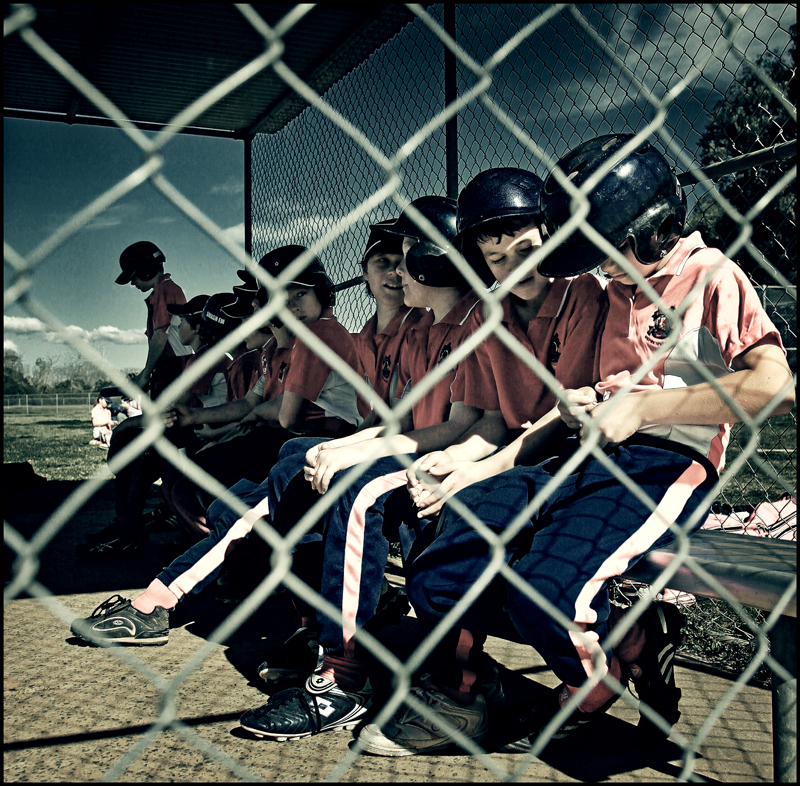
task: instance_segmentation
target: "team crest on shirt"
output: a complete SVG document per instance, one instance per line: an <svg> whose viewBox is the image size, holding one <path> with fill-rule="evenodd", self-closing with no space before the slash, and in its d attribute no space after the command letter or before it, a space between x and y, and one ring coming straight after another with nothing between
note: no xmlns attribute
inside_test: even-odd
<svg viewBox="0 0 800 786"><path fill-rule="evenodd" d="M669 334L669 328L670 324L667 316L659 310L656 310L652 317L651 324L648 328L646 333L645 340L653 346L660 346L667 338Z"/></svg>
<svg viewBox="0 0 800 786"><path fill-rule="evenodd" d="M553 337L550 343L548 355L548 361L549 365L554 366L557 364L560 358L560 348L561 342L557 332Z"/></svg>
<svg viewBox="0 0 800 786"><path fill-rule="evenodd" d="M381 375L384 380L389 380L391 373L391 355L385 355L382 362L381 369Z"/></svg>
<svg viewBox="0 0 800 786"><path fill-rule="evenodd" d="M449 343L442 348L437 364L437 365L442 363L451 352L451 344Z"/></svg>

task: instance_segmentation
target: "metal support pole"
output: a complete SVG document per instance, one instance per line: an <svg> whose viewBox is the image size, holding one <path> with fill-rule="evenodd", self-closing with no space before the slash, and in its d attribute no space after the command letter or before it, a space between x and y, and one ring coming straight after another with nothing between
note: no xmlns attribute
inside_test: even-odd
<svg viewBox="0 0 800 786"><path fill-rule="evenodd" d="M773 781L780 783L797 782L797 688L796 619L782 615L769 634L770 644L770 653L775 660L788 671L792 678L788 680L784 680L772 670L773 768Z"/></svg>
<svg viewBox="0 0 800 786"><path fill-rule="evenodd" d="M252 137L249 136L244 138L244 217L245 239L245 249L248 254L252 255Z"/></svg>
<svg viewBox="0 0 800 786"><path fill-rule="evenodd" d="M445 125L446 164L447 196L452 199L458 199L458 152L457 117L453 117ZM455 100L457 96L456 69L456 57L449 49L445 49L444 61L445 79L445 103L449 104ZM445 3L444 8L444 30L455 40L456 38L456 27L455 23L456 3Z"/></svg>

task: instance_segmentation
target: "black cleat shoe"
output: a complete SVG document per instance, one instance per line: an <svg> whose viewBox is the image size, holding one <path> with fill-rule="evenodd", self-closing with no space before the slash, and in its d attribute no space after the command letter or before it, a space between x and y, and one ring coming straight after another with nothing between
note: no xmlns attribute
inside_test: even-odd
<svg viewBox="0 0 800 786"><path fill-rule="evenodd" d="M492 734L492 739L495 751L507 753L527 753L533 746L542 732L561 708L559 700L563 685L542 696L535 697L503 709L501 717L495 722ZM615 695L599 709L590 713L574 710L552 734L546 746L547 750L555 752L568 751L580 744L589 726L606 713L619 697Z"/></svg>
<svg viewBox="0 0 800 786"><path fill-rule="evenodd" d="M243 728L258 737L282 741L302 738L336 729L350 730L358 726L370 708L372 701L372 690L368 680L360 691L355 692L345 691L335 683L315 673L307 681L304 687L289 688L276 694L265 704L244 714L240 722Z"/></svg>
<svg viewBox="0 0 800 786"><path fill-rule="evenodd" d="M301 627L283 644L267 654L265 660L258 668L258 675L268 683L276 684L295 683L303 683L322 663L324 654L318 643L316 633L309 628Z"/></svg>
<svg viewBox="0 0 800 786"><path fill-rule="evenodd" d="M131 539L110 532L104 539L91 543L79 544L76 548L76 555L88 559L100 559L135 556L141 553L147 540L146 536L139 535Z"/></svg>
<svg viewBox="0 0 800 786"><path fill-rule="evenodd" d="M145 614L132 607L131 602L117 594L108 599L98 606L89 618L75 620L71 626L71 632L76 636L99 646L128 645L138 646L153 645L163 645L167 643L169 631L169 611L158 605L151 614Z"/></svg>
<svg viewBox="0 0 800 786"><path fill-rule="evenodd" d="M636 663L642 673L637 677L630 676L638 698L661 716L671 728L680 718L679 704L682 691L676 687L673 663L678 647L686 640L682 630L686 620L675 605L656 601L640 617L639 622L645 633L645 645ZM653 744L665 739L670 735L641 713L637 731L643 743ZM623 668L630 669L623 664Z"/></svg>

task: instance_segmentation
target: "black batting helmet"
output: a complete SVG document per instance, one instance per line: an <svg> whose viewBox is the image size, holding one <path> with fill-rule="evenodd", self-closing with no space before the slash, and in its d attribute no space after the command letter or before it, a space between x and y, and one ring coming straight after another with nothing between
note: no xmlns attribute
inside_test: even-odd
<svg viewBox="0 0 800 786"><path fill-rule="evenodd" d="M465 281L446 253L453 248L452 243L457 231L457 201L448 198L435 196L425 196L412 201L411 205L433 224L449 243L445 248L432 241L405 210L394 223L381 225L382 231L392 234L415 238L419 241L405 256L406 269L415 280L427 286L440 287L465 286Z"/></svg>
<svg viewBox="0 0 800 786"><path fill-rule="evenodd" d="M411 205L418 211L450 242L457 234L457 201L448 198L437 196L424 196L412 201ZM428 235L422 228L417 225L406 209L393 223L383 222L379 228L385 233L415 238L419 240L427 239ZM379 225L372 225L371 230Z"/></svg>
<svg viewBox="0 0 800 786"><path fill-rule="evenodd" d="M480 173L468 183L459 195L457 220L458 230L454 243L473 268L480 274L486 284L491 284L495 280L474 240L481 228L496 220L518 216L534 216L538 218L541 214L540 195L543 182L537 175L526 170L515 168L493 168Z"/></svg>
<svg viewBox="0 0 800 786"><path fill-rule="evenodd" d="M641 264L654 264L661 260L678 242L686 220L686 199L675 173L663 155L647 142L619 159L618 151L634 137L629 134L603 135L583 143L565 155L556 165L578 189L612 158L618 159L612 169L593 186L587 195L589 205L588 224L618 249L630 237L635 256ZM539 271L543 276L566 277L588 271L602 263L609 256L578 229L540 263ZM545 229L551 235L570 219L572 198L558 182L551 172L544 181L541 198Z"/></svg>

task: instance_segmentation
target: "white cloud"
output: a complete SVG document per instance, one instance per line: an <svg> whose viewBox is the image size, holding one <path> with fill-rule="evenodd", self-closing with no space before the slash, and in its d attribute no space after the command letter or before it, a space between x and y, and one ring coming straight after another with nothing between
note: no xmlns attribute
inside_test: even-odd
<svg viewBox="0 0 800 786"><path fill-rule="evenodd" d="M11 352L15 353L19 355L20 353L18 346L12 341L4 338L4 352Z"/></svg>
<svg viewBox="0 0 800 786"><path fill-rule="evenodd" d="M245 241L245 226L243 222L239 224L223 230L223 234L229 239L241 246L244 247Z"/></svg>
<svg viewBox="0 0 800 786"><path fill-rule="evenodd" d="M38 319L34 318L12 317L4 315L4 331L7 332L21 334L29 334L43 332L46 330L45 325Z"/></svg>
<svg viewBox="0 0 800 786"><path fill-rule="evenodd" d="M243 193L244 189L244 183L240 181L231 180L226 183L214 185L210 190L210 194L235 195L233 194Z"/></svg>
<svg viewBox="0 0 800 786"><path fill-rule="evenodd" d="M70 325L65 328L71 335L87 342L104 341L115 344L125 345L146 344L147 340L143 330L121 330L114 326L102 326L92 330L87 330L78 326ZM28 318L4 316L4 331L8 333L26 335L41 333L43 339L49 343L60 344L66 343L65 338L62 334L50 330L46 325L36 318Z"/></svg>

